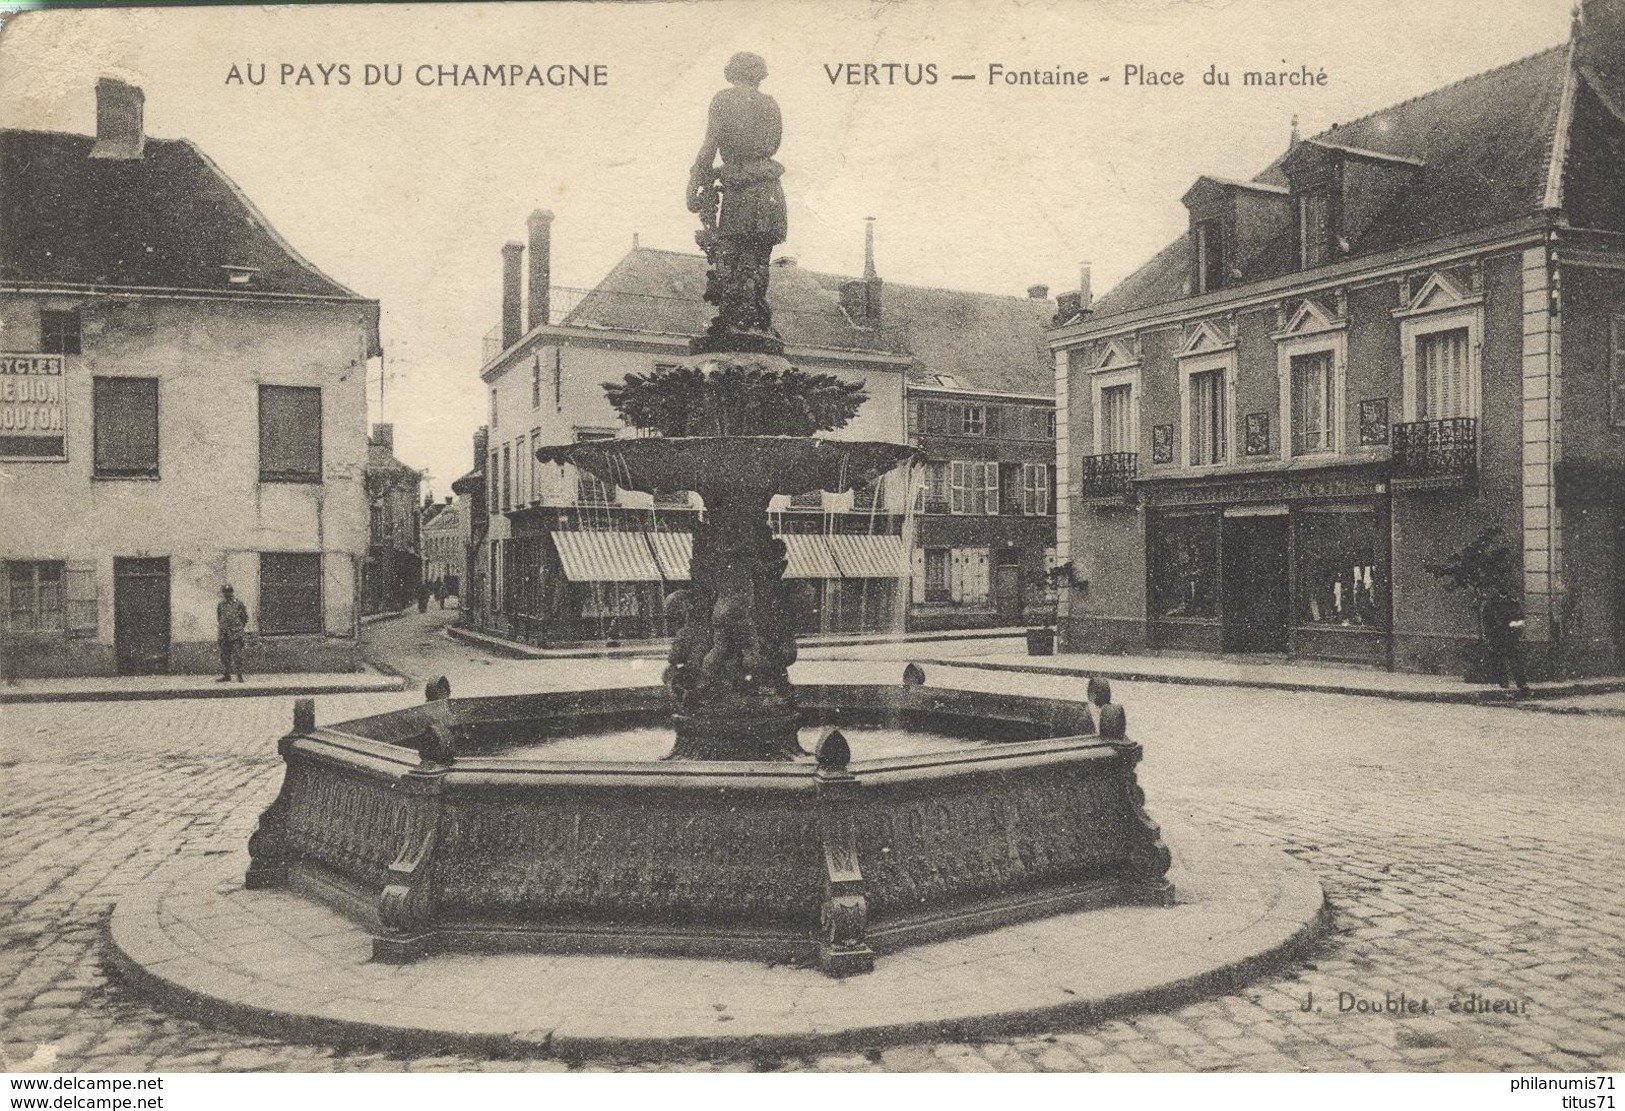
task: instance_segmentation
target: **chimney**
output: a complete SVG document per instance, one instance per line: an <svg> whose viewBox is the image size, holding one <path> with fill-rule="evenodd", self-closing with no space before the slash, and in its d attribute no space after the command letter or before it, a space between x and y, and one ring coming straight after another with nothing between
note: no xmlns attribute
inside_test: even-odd
<svg viewBox="0 0 1625 1111"><path fill-rule="evenodd" d="M861 314L863 322L870 326L878 326L881 318L882 306L882 281L878 276L875 264L874 239L875 217L866 217L865 238L865 267L864 271Z"/></svg>
<svg viewBox="0 0 1625 1111"><path fill-rule="evenodd" d="M1291 117L1290 126L1289 145L1289 149L1295 148L1300 143L1300 122L1298 114L1294 113Z"/></svg>
<svg viewBox="0 0 1625 1111"><path fill-rule="evenodd" d="M444 498L444 504L448 506L454 504L454 495L446 495Z"/></svg>
<svg viewBox="0 0 1625 1111"><path fill-rule="evenodd" d="M1049 287L1043 284L1035 284L1027 288L1027 295L1029 299L1039 301L1048 301Z"/></svg>
<svg viewBox="0 0 1625 1111"><path fill-rule="evenodd" d="M511 348L522 337L521 290L521 268L524 245L511 240L502 247L503 263L501 333L503 351Z"/></svg>
<svg viewBox="0 0 1625 1111"><path fill-rule="evenodd" d="M527 221L529 232L529 273L527 330L550 323L550 247L551 225L555 215L550 210L538 209L531 213Z"/></svg>
<svg viewBox="0 0 1625 1111"><path fill-rule="evenodd" d="M144 94L140 88L116 79L104 77L97 81L97 124L96 141L90 153L91 158L117 160L136 160L142 157L144 149Z"/></svg>
<svg viewBox="0 0 1625 1111"><path fill-rule="evenodd" d="M1080 263L1080 274L1078 290L1081 310L1092 310L1092 305L1091 263L1087 261Z"/></svg>
<svg viewBox="0 0 1625 1111"><path fill-rule="evenodd" d="M380 423L373 426L370 443L374 446L381 447L393 453L393 423Z"/></svg>

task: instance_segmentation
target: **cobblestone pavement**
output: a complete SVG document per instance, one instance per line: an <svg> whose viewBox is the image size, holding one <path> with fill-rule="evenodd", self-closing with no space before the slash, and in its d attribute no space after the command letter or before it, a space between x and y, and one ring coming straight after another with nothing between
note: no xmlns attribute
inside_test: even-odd
<svg viewBox="0 0 1625 1111"><path fill-rule="evenodd" d="M979 1044L920 1044L801 1059L577 1062L418 1057L290 1043L214 1029L157 1011L102 970L99 933L112 905L167 857L238 852L281 778L273 742L291 720L291 697L7 706L0 716L0 1070L255 1070L762 1069L987 1071L1590 1070L1625 1068L1625 840L1619 795L1625 735L1617 719L1286 693L1118 683L1117 696L1148 753L1141 774L1152 812L1249 832L1303 859L1318 873L1336 908L1335 929L1309 961L1235 994L1088 1028ZM438 612L372 626L377 656L415 678L446 672L459 695L651 680L652 661L496 661L438 634ZM1077 696L1077 681L937 667L931 683ZM408 704L422 696L410 693L320 697L318 720L333 721ZM808 663L819 677L873 678L873 665ZM1431 1014L1366 1013L1400 995L1429 1001ZM1450 1003L1509 1002L1516 1013L1449 1011ZM906 646L860 650L876 660L902 660Z"/></svg>

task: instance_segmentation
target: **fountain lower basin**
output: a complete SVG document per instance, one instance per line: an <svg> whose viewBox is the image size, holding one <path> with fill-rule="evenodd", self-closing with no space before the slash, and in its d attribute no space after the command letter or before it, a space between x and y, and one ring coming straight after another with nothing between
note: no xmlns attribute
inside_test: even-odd
<svg viewBox="0 0 1625 1111"><path fill-rule="evenodd" d="M839 975L872 968L875 953L1040 916L1117 903L1167 902L1169 858L1135 779L1140 747L1124 737L1100 738L1087 705L1060 700L903 686L810 686L797 689L801 735L823 734L816 760L694 761L659 759L586 760L549 754L549 738L630 736L670 721L666 691L647 688L448 700L317 729L308 700L296 710L296 729L280 742L286 777L251 844L250 887L287 885L336 906L373 932L375 959L401 961L440 951L540 950L732 957L815 965ZM863 736L868 729L902 731L926 750L892 753Z"/></svg>

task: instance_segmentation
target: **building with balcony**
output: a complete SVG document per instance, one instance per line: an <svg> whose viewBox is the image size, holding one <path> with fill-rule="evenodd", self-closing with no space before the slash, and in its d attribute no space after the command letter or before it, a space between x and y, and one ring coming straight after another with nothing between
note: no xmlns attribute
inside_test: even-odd
<svg viewBox="0 0 1625 1111"><path fill-rule="evenodd" d="M1300 140L1248 182L1202 176L1184 196L1190 231L1093 304L1086 289L1062 296L1051 338L1058 392L1061 514L1058 547L1089 589L1067 591L1062 643L1075 650L1249 652L1449 673L1459 670L1479 631L1470 598L1447 590L1426 568L1488 528L1500 528L1520 567L1531 662L1548 673L1619 669L1625 634L1625 207L1625 40L1619 6L1587 2L1570 42Z"/></svg>
<svg viewBox="0 0 1625 1111"><path fill-rule="evenodd" d="M331 280L298 254L210 159L191 142L147 137L142 90L105 77L98 83L95 136L10 129L0 133L0 303L5 352L0 355L0 452L9 525L0 539L0 575L5 579L4 672L9 677L218 671L216 605L226 583L248 607L253 637L244 663L255 671L353 670L358 664L359 584L369 534L363 480L367 457L366 366L379 353L378 305Z"/></svg>
<svg viewBox="0 0 1625 1111"><path fill-rule="evenodd" d="M614 487L567 467L535 463L536 448L578 440L633 435L605 400L603 384L682 360L715 311L702 300L707 268L703 256L635 247L593 290L562 290L550 285L551 214L539 211L530 218L530 241L504 247L503 324L494 341L488 337L481 376L489 395L489 427L481 461L486 524L473 526L475 594L464 599L468 623L489 632L537 644L668 635L664 596L687 579L692 527L702 508L693 494L655 497ZM869 397L851 423L828 436L895 442L926 434L908 422L934 410L911 394L923 378L943 401L964 394L997 419L1004 409L1053 408L1047 397L1009 397L985 384L1019 380L1023 389L1048 388L1049 362L1042 344L1049 303L886 284L873 272L872 237L869 270L863 279L821 274L778 259L769 292L775 319L794 365L861 383ZM863 490L777 498L769 512L788 549L788 571L800 627L805 633L901 629L922 609L944 616L959 608L971 623L993 620L995 584L1012 573L987 570L1018 562L991 554L990 529L1003 549L1029 540L995 500L978 502L976 530L932 540L946 550L981 545L981 580L970 567L949 579L959 585L954 599L925 601L926 559L910 526L918 476L901 469ZM975 435L974 447L945 457L996 463L1010 453L995 426ZM1014 504L1031 509L1041 531L1054 520L1049 503L1033 496ZM1014 429L1047 429L1047 417L1012 419ZM1034 456L1047 462L1052 453L1047 439ZM1041 579L1044 541L1033 558ZM472 473L453 488L471 490ZM527 270L529 297L520 296Z"/></svg>

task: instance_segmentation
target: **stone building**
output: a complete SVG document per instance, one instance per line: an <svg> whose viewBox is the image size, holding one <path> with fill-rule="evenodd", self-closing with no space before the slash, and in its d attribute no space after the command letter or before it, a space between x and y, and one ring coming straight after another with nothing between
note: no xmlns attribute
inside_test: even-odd
<svg viewBox="0 0 1625 1111"><path fill-rule="evenodd" d="M1570 42L1292 143L1274 163L1248 182L1202 176L1184 196L1190 230L1094 304L1085 291L1063 296L1050 343L1056 354L1063 508L1059 546L1089 590L1069 590L1062 642L1073 650L1251 652L1450 673L1464 668L1479 630L1471 600L1425 570L1488 528L1499 528L1520 572L1531 662L1546 673L1618 670L1625 636L1625 515L1625 176L1625 43L1618 6L1591 2Z"/></svg>
<svg viewBox="0 0 1625 1111"><path fill-rule="evenodd" d="M368 548L363 577L363 612L367 614L396 610L415 603L423 572L419 533L421 474L394 456L393 424L375 424L369 442L364 484L368 501Z"/></svg>
<svg viewBox="0 0 1625 1111"><path fill-rule="evenodd" d="M686 579L689 537L700 506L691 495L656 498L608 486L570 468L534 463L538 446L629 434L604 397L603 384L682 360L714 311L702 298L707 264L702 256L636 247L592 290L564 290L549 286L551 214L531 216L528 268L523 243L505 247L503 325L488 340L482 376L490 397L488 444L482 464L487 533L473 525L484 592L470 600L473 624L490 632L536 643L665 635L661 603L666 592ZM1049 371L1042 327L1053 311L1045 302L884 284L875 273L871 256L863 279L806 271L790 259L778 259L768 293L790 360L799 367L862 383L869 397L849 426L827 434L839 438L904 442L906 437L950 443L908 423L959 396L979 406L1051 409ZM962 590L939 602L910 580L926 570L910 508L920 495L909 484L923 476L897 472L860 491L776 499L772 523L789 548L789 580L804 633L899 629L928 612L936 625L992 623L994 575L952 577ZM1038 577L1054 525L1051 504L1030 502L1044 535L1029 539L983 498L965 535L931 534L933 545L963 554L980 544L983 567L999 566L991 548L1016 539L1035 547ZM996 429L982 428L971 449L941 457L997 461L1006 453ZM1048 432L1047 415L1010 427ZM529 292L522 320L521 278L529 269ZM1047 438L1033 458L1047 461L1054 454ZM929 402L911 399L917 386L932 394ZM470 490L471 474L454 489Z"/></svg>
<svg viewBox="0 0 1625 1111"><path fill-rule="evenodd" d="M442 503L428 502L423 508L421 531L423 574L426 580L442 585L449 595L459 595L466 562L469 536L467 527L468 507L453 496L447 496Z"/></svg>
<svg viewBox="0 0 1625 1111"><path fill-rule="evenodd" d="M247 662L251 670L347 670L355 667L359 572L367 549L365 364L379 353L378 306L326 277L285 242L222 171L190 141L147 138L140 89L105 78L97 86L96 136L19 130L0 131L0 318L4 323L0 376L0 461L9 526L0 538L0 565L6 582L5 671L10 676L217 671L215 608L221 586L229 582L249 608L253 638Z"/></svg>

